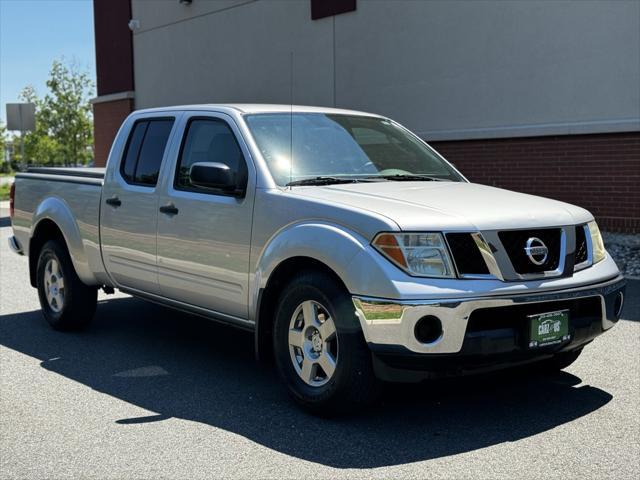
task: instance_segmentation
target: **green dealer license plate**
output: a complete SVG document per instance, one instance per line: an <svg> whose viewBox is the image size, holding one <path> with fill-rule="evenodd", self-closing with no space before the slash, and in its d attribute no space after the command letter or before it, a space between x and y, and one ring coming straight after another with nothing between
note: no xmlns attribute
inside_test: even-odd
<svg viewBox="0 0 640 480"><path fill-rule="evenodd" d="M556 311L532 315L528 316L530 324L529 348L535 348L558 344L570 339L569 330L569 310Z"/></svg>

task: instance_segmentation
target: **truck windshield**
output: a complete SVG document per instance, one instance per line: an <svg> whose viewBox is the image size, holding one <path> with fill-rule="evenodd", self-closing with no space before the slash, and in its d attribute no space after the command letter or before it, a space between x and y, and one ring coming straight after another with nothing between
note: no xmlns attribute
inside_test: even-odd
<svg viewBox="0 0 640 480"><path fill-rule="evenodd" d="M373 181L407 180L412 177L451 181L463 181L460 175L445 161L418 138L388 119L353 115L314 113L266 113L246 115L245 119L258 147L266 161L277 185L302 184L300 180L329 177L334 178Z"/></svg>

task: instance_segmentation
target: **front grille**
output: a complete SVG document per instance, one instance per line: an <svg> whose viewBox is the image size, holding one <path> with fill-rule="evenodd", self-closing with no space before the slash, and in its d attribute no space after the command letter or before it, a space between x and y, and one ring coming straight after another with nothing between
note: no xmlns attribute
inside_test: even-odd
<svg viewBox="0 0 640 480"><path fill-rule="evenodd" d="M576 226L575 230L576 240L576 245L575 264L577 265L581 263L586 262L588 258L588 247L585 232L584 226Z"/></svg>
<svg viewBox="0 0 640 480"><path fill-rule="evenodd" d="M477 246L470 233L447 233L446 238L451 252L459 275L489 274L486 264Z"/></svg>
<svg viewBox="0 0 640 480"><path fill-rule="evenodd" d="M503 231L498 233L501 242L510 259L515 271L519 274L526 274L539 273L556 270L560 264L561 236L561 229L555 228L553 229L519 230L509 231ZM548 249L548 254L544 263L538 266L530 260L525 250L528 239L533 237L538 238L545 244Z"/></svg>

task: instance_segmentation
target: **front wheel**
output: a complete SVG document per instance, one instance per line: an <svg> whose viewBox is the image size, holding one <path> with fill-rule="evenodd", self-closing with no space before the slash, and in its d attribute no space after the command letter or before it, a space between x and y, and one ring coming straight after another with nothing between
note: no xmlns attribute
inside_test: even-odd
<svg viewBox="0 0 640 480"><path fill-rule="evenodd" d="M371 403L377 396L380 386L373 369L370 352L364 340L350 297L343 287L329 275L321 272L307 272L298 275L285 287L277 305L273 340L277 368L292 397L303 406L315 413L329 415L337 412L346 411Z"/></svg>
<svg viewBox="0 0 640 480"><path fill-rule="evenodd" d="M37 267L37 288L42 311L45 318L52 327L57 330L76 330L85 327L92 319L95 312L97 300L97 288L85 285L78 277L73 266L65 245L55 239L45 243L40 252Z"/></svg>

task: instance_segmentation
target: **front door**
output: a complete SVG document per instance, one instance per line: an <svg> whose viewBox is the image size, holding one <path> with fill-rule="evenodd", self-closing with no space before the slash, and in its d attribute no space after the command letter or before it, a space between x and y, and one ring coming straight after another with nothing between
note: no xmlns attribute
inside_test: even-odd
<svg viewBox="0 0 640 480"><path fill-rule="evenodd" d="M103 259L108 272L113 280L118 286L155 294L159 294L156 259L156 239L158 208L158 196L156 188L160 169L175 119L166 117L160 118L142 118L136 121L132 128L119 164L108 170L103 189L100 222Z"/></svg>
<svg viewBox="0 0 640 480"><path fill-rule="evenodd" d="M160 290L165 297L216 312L244 319L248 318L248 287L250 242L255 180L255 171L244 142L233 120L228 115L195 113L184 118L184 135L174 171L167 175L160 195L157 242L157 255ZM244 195L231 194L224 191L194 186L189 179L189 168L196 162L214 162L228 165L244 189Z"/></svg>

